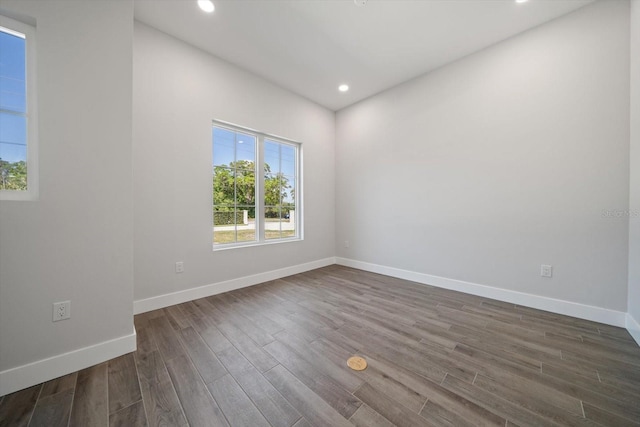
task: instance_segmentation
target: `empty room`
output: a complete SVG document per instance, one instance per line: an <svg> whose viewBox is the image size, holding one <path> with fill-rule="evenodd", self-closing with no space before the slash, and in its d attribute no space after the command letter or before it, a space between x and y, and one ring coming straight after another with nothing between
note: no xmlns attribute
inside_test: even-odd
<svg viewBox="0 0 640 427"><path fill-rule="evenodd" d="M332 426L640 426L640 0L0 0L0 426Z"/></svg>

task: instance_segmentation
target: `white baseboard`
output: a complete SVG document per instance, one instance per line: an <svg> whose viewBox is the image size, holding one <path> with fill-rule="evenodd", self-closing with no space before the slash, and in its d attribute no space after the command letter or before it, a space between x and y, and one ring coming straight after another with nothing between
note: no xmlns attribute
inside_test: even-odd
<svg viewBox="0 0 640 427"><path fill-rule="evenodd" d="M0 372L0 397L4 395L86 368L136 350L136 334L134 329L131 334L93 345L13 368Z"/></svg>
<svg viewBox="0 0 640 427"><path fill-rule="evenodd" d="M620 327L625 327L627 313L588 305L504 289L463 281L436 276L375 264L344 258L336 257L336 263L342 265L420 283L502 301L556 313Z"/></svg>
<svg viewBox="0 0 640 427"><path fill-rule="evenodd" d="M140 300L134 301L134 314L138 314L201 298L242 288L285 277L319 268L335 264L336 262L335 257L328 258L257 274L238 278L203 286Z"/></svg>
<svg viewBox="0 0 640 427"><path fill-rule="evenodd" d="M631 335L639 346L640 346L640 322L639 322L630 315L632 314L627 313L626 318L626 328Z"/></svg>

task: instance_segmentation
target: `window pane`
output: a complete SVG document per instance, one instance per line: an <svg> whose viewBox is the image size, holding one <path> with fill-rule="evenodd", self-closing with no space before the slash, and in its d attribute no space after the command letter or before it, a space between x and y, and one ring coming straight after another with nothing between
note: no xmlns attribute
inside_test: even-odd
<svg viewBox="0 0 640 427"><path fill-rule="evenodd" d="M26 97L25 82L0 75L0 109L8 110L21 113L26 113Z"/></svg>
<svg viewBox="0 0 640 427"><path fill-rule="evenodd" d="M280 207L266 207L265 210L265 219L264 217L265 225L265 239L276 239L281 238L281 230L280 211Z"/></svg>
<svg viewBox="0 0 640 427"><path fill-rule="evenodd" d="M227 167L216 166L214 168L213 183L213 202L215 206L226 205L235 205L235 172Z"/></svg>
<svg viewBox="0 0 640 427"><path fill-rule="evenodd" d="M239 205L255 205L255 172L246 170L236 170L235 175L236 190L235 191L235 203Z"/></svg>
<svg viewBox="0 0 640 427"><path fill-rule="evenodd" d="M213 135L213 165L216 166L222 165L229 166L235 161L235 137L233 132L218 128L214 128Z"/></svg>
<svg viewBox="0 0 640 427"><path fill-rule="evenodd" d="M295 221L296 219L296 213L294 204L281 209L281 238L294 237L297 235L296 230L297 225Z"/></svg>
<svg viewBox="0 0 640 427"><path fill-rule="evenodd" d="M256 240L255 233L255 228L239 227L238 228L237 241L240 242L249 242L254 241Z"/></svg>
<svg viewBox="0 0 640 427"><path fill-rule="evenodd" d="M255 206L251 207L220 207L214 208L214 231L213 235L214 239L214 244L219 244L239 242L256 241L255 226ZM250 216L250 212L253 212L253 217Z"/></svg>
<svg viewBox="0 0 640 427"><path fill-rule="evenodd" d="M281 172L286 175L295 175L296 165L296 157L295 148L292 146L283 144L281 147Z"/></svg>
<svg viewBox="0 0 640 427"><path fill-rule="evenodd" d="M28 126L35 126L35 113L28 122L27 115L27 92L34 90L30 85L27 89L27 65L31 65L28 72L31 77L35 76L34 58L27 58L27 33L31 44L33 34L30 26L15 22L7 17L2 16L2 25L7 27L0 27L0 190L11 190L0 194L0 200L35 200L37 193L37 180L33 179L30 188L27 188L27 172L32 170L34 178L37 174L35 134L28 133ZM25 194L12 193L14 191L25 192Z"/></svg>
<svg viewBox="0 0 640 427"><path fill-rule="evenodd" d="M2 31L0 29L0 109L5 109L23 113L26 112L25 96L26 92L26 74L25 70L26 66L26 60L25 39Z"/></svg>
<svg viewBox="0 0 640 427"><path fill-rule="evenodd" d="M265 140L264 145L264 152L265 172L276 173L280 172L280 144L271 141Z"/></svg>
<svg viewBox="0 0 640 427"><path fill-rule="evenodd" d="M281 190L281 202L283 206L292 205L295 203L295 177L291 176L282 175L280 176Z"/></svg>
<svg viewBox="0 0 640 427"><path fill-rule="evenodd" d="M281 194L282 190L281 185L282 184L281 180L277 174L265 174L264 185L265 206L278 207L281 203L282 198Z"/></svg>
<svg viewBox="0 0 640 427"><path fill-rule="evenodd" d="M22 145L8 144L0 142L0 190L27 190L27 167L26 163L27 151L26 145Z"/></svg>
<svg viewBox="0 0 640 427"><path fill-rule="evenodd" d="M228 243L232 243L236 241L236 221L237 217L235 208L231 206L214 207L213 217L214 231L213 235L214 239L214 244Z"/></svg>
<svg viewBox="0 0 640 427"><path fill-rule="evenodd" d="M295 201L297 156L296 147L292 145L266 140L264 149L265 153L265 239L276 239L293 237L297 235L296 226Z"/></svg>
<svg viewBox="0 0 640 427"><path fill-rule="evenodd" d="M256 241L255 224L255 213L256 209L255 205L246 205L244 206L237 206L237 215L238 219L237 226L237 241L241 242L252 241Z"/></svg>
<svg viewBox="0 0 640 427"><path fill-rule="evenodd" d="M213 162L214 244L256 241L255 227L256 195L255 163L256 159L256 137L245 133L214 127L213 132Z"/></svg>
<svg viewBox="0 0 640 427"><path fill-rule="evenodd" d="M254 169L255 159L256 159L255 152L255 148L256 140L254 136L238 133L236 135L236 160L238 164L235 166L238 168L249 169Z"/></svg>
<svg viewBox="0 0 640 427"><path fill-rule="evenodd" d="M0 141L7 144L15 144L26 145L27 138L26 131L27 122L24 116L0 112Z"/></svg>
<svg viewBox="0 0 640 427"><path fill-rule="evenodd" d="M18 116L12 114L0 113L0 190L27 190L27 163L26 126L26 117Z"/></svg>
<svg viewBox="0 0 640 427"><path fill-rule="evenodd" d="M295 209L294 205L287 208L271 207L265 209L265 239L278 239L296 236Z"/></svg>
<svg viewBox="0 0 640 427"><path fill-rule="evenodd" d="M12 163L22 162L26 162L27 156L27 149L26 145L22 144L5 143L0 141L0 158L3 162Z"/></svg>

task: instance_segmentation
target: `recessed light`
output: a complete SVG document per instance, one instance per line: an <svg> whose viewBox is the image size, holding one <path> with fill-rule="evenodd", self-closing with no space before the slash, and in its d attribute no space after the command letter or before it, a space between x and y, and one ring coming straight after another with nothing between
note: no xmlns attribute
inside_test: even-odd
<svg viewBox="0 0 640 427"><path fill-rule="evenodd" d="M349 86L347 84L343 84L339 86L338 89L341 92L345 92L349 90Z"/></svg>
<svg viewBox="0 0 640 427"><path fill-rule="evenodd" d="M518 3L524 3L528 1L529 0L515 0L517 4Z"/></svg>
<svg viewBox="0 0 640 427"><path fill-rule="evenodd" d="M212 1L210 0L198 0L198 6L204 11L208 13L212 13L215 9L215 7Z"/></svg>

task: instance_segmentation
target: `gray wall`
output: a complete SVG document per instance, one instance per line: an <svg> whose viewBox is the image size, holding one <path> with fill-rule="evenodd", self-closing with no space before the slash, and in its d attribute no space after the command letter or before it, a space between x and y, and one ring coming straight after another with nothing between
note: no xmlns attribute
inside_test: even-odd
<svg viewBox="0 0 640 427"><path fill-rule="evenodd" d="M132 334L133 255L132 126L132 63L133 11L131 1L88 2L53 0L42 1L0 0L0 10L37 19L37 74L39 117L40 197L38 201L20 202L0 201L0 371ZM52 324L52 302L71 299L71 319Z"/></svg>
<svg viewBox="0 0 640 427"><path fill-rule="evenodd" d="M629 2L598 2L338 112L336 127L337 141L336 248L339 257L626 312L627 308L627 279L628 219L603 216L603 211L628 210L629 185ZM554 265L553 279L540 278L540 264Z"/></svg>
<svg viewBox="0 0 640 427"><path fill-rule="evenodd" d="M136 22L134 42L134 128L135 261L135 299L139 300L327 258L334 255L335 240L334 217L335 190L334 113L150 27ZM211 173L211 119L219 119L302 142L304 178L304 241L212 252ZM174 274L175 261L183 261L185 270L183 274Z"/></svg>
<svg viewBox="0 0 640 427"><path fill-rule="evenodd" d="M640 0L632 0L631 5L631 113L631 140L630 161L631 167L630 210L629 257L629 279L628 312L635 320L635 338L640 342L640 292Z"/></svg>

